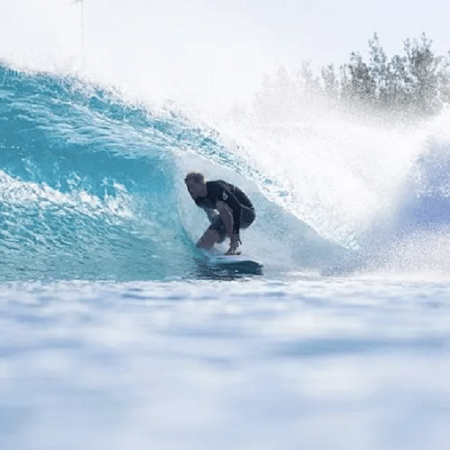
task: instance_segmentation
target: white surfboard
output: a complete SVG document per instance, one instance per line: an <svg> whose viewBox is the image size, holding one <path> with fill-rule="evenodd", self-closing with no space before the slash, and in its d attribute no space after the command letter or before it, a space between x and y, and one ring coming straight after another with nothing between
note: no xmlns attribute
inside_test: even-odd
<svg viewBox="0 0 450 450"><path fill-rule="evenodd" d="M229 255L214 253L207 253L208 261L208 265L214 266L228 270L235 271L235 272L260 274L262 272L263 264L259 263L248 256L244 254L236 255Z"/></svg>

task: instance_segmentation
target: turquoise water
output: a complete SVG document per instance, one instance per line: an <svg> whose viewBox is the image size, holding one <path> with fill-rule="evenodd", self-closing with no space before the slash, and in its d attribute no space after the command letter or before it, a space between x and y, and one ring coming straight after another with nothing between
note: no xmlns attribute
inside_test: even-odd
<svg viewBox="0 0 450 450"><path fill-rule="evenodd" d="M303 246L311 245L316 255L302 261L303 265L316 267L330 265L332 258L314 250L318 246L341 255L339 247L318 236L313 238L313 231L292 217L278 218L284 212L259 193L257 184L274 186L274 182L254 170L219 142L219 138L213 130L193 124L179 114L164 110L156 114L142 107L128 105L113 94L76 80L46 75L28 75L0 66L2 116L0 123L1 240L0 245L3 266L0 277L5 280L113 279L117 281L154 279L159 280L195 277L197 268L193 260L194 254L192 231L193 225L188 223L193 209L182 212L179 205L188 200L182 181L184 177L183 160L189 154L223 166L230 172L245 172L252 184L261 225L287 230L301 239L306 229L311 236ZM208 225L203 219L203 230Z"/></svg>
<svg viewBox="0 0 450 450"><path fill-rule="evenodd" d="M0 447L12 449L177 449L181 448L266 449L330 448L343 449L444 449L450 440L449 289L448 227L449 223L448 144L439 127L446 122L445 114L423 131L420 149L402 160L400 149L408 144L411 135L377 131L338 126L269 124L213 127L170 108L158 110L124 101L119 95L80 80L47 74L25 74L0 64L0 417ZM208 224L183 188L184 173L194 168L241 185L256 204L257 222L243 234L244 249L265 266L262 274L254 276L205 269L198 261L193 243ZM341 145L350 130L357 146L356 158ZM379 153L373 154L360 144L366 140L379 143ZM381 145L389 140L399 146L385 150ZM296 153L282 153L291 146Z"/></svg>

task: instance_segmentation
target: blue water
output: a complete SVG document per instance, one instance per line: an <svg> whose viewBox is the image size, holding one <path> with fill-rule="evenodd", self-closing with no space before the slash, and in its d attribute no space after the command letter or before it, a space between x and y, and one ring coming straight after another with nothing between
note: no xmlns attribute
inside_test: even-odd
<svg viewBox="0 0 450 450"><path fill-rule="evenodd" d="M48 449L179 449L180 448L259 449L337 448L350 449L445 449L450 439L449 145L438 124L445 121L445 116L426 126L420 149L408 160L396 189L377 181L394 164L395 157L389 151L372 166L355 159L324 159L319 152L318 163L304 157L310 149L298 149L304 173L296 172L296 160L277 175L269 169L275 164L265 160L262 144L268 137L282 162L282 146L296 143L296 133L321 137L322 128L284 129L273 134L267 125L244 130L260 144L256 153L250 143L244 151L229 126L219 130L174 109L154 109L124 100L119 94L72 77L19 72L0 64L0 448L46 450ZM200 264L193 244L208 223L187 195L182 181L187 170L199 169L240 185L256 203L257 222L243 233L244 249L265 266L261 275L214 271ZM356 194L367 195L362 201L378 198L387 206L369 219L339 216L346 209L344 184L358 177L367 184L357 192L349 204L361 211ZM312 174L317 183L301 184L301 180ZM326 207L331 197L343 206ZM334 174L321 175L334 164Z"/></svg>
<svg viewBox="0 0 450 450"><path fill-rule="evenodd" d="M239 173L245 171L261 184L273 186L274 182L245 166L242 160L220 144L213 130L197 126L181 116L169 111L154 113L142 107L129 105L111 93L73 79L61 78L49 75L28 75L0 66L2 116L0 124L0 177L2 197L0 250L2 255L1 280L91 279L96 280L159 280L196 277L193 240L178 203L186 201L182 180L185 174L180 165L182 153L192 152L205 159ZM256 194L260 223L277 220L276 210L262 195ZM318 253L312 261L303 260L303 265L328 264L331 258L324 258ZM337 246L317 236L314 244L339 251ZM285 228L292 218L285 217L272 227ZM294 224L302 232L308 227Z"/></svg>

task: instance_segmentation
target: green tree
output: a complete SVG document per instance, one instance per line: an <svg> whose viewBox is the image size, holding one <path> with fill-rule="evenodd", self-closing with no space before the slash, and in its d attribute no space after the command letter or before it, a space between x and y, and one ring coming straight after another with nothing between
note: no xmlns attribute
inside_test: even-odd
<svg viewBox="0 0 450 450"><path fill-rule="evenodd" d="M338 77L335 72L334 65L332 64L327 66L326 66L321 69L321 74L324 94L334 101L338 100L339 96L339 91L340 85Z"/></svg>
<svg viewBox="0 0 450 450"><path fill-rule="evenodd" d="M438 80L438 74L442 61L442 57L435 56L431 50L432 41L423 34L420 41L407 39L404 44L406 58L407 88L413 100L411 104L415 113L423 115L429 115L438 112L442 106L439 100L439 96L438 89L439 85Z"/></svg>
<svg viewBox="0 0 450 450"><path fill-rule="evenodd" d="M373 105L376 97L376 86L370 68L363 60L362 56L358 53L353 52L350 58L350 62L346 67L346 69L349 73L349 77L344 90L343 95L356 103L366 106Z"/></svg>
<svg viewBox="0 0 450 450"><path fill-rule="evenodd" d="M373 39L369 41L369 52L370 56L369 63L370 73L374 83L374 96L378 105L383 106L387 106L390 102L391 97L390 94L391 72L387 57L379 42L377 34L375 32Z"/></svg>

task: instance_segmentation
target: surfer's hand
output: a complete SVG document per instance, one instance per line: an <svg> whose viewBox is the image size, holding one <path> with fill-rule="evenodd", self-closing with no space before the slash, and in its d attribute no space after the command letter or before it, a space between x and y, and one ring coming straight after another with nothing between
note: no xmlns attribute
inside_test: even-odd
<svg viewBox="0 0 450 450"><path fill-rule="evenodd" d="M241 252L237 252L237 249L241 243L240 237L239 234L233 234L230 239L230 246L229 250L225 253L227 255L238 254Z"/></svg>

